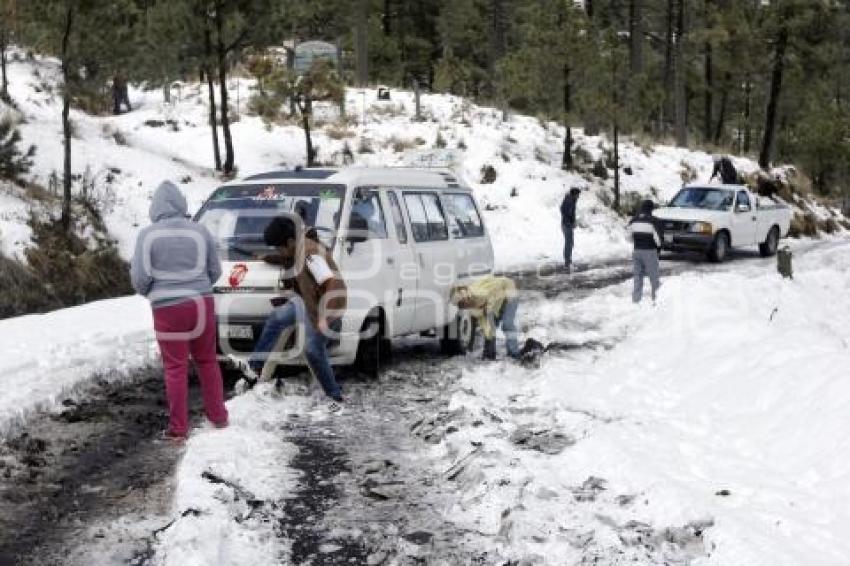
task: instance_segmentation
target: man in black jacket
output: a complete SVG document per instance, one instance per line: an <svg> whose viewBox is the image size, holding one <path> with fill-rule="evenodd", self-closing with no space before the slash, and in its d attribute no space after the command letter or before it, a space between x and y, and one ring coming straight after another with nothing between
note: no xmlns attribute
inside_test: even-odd
<svg viewBox="0 0 850 566"><path fill-rule="evenodd" d="M570 189L569 193L565 196L560 206L561 217L562 221L562 230L564 234L565 241L564 254L564 260L567 272L570 273L574 238L574 229L576 221L576 211L577 201L580 194L580 189L575 187Z"/></svg>
<svg viewBox="0 0 850 566"><path fill-rule="evenodd" d="M633 259L634 263L634 279L633 302L637 303L641 301L643 293L643 281L645 276L649 277L651 285L653 303L656 298L657 291L660 285L660 277L659 256L663 240L663 229L661 223L651 215L655 204L649 200L644 200L641 204L639 212L632 220L628 226L634 243Z"/></svg>
<svg viewBox="0 0 850 566"><path fill-rule="evenodd" d="M731 160L728 156L715 155L714 158L714 167L709 182L718 176L719 176L723 184L740 184L741 180L735 167Z"/></svg>

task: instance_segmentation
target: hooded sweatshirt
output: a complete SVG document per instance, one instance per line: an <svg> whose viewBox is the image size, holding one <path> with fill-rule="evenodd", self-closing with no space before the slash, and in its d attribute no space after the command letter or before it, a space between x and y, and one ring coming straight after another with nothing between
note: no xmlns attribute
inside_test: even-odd
<svg viewBox="0 0 850 566"><path fill-rule="evenodd" d="M193 297L211 294L213 285L221 275L221 266L215 241L207 228L192 221L187 216L188 207L185 197L173 183L166 181L161 184L155 192L150 207L150 218L153 223L138 234L130 271L132 285L137 292L150 300L154 308L176 304Z"/></svg>

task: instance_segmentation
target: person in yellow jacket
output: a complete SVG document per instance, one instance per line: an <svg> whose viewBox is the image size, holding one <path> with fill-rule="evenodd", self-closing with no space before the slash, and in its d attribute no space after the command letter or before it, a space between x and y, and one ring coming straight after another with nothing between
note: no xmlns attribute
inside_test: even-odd
<svg viewBox="0 0 850 566"><path fill-rule="evenodd" d="M518 307L518 295L516 285L510 278L488 275L468 285L455 286L451 296L452 302L460 308L469 311L476 320L485 338L484 359L496 359L495 331L500 326L506 337L506 346L508 357L519 358L516 322L516 315Z"/></svg>

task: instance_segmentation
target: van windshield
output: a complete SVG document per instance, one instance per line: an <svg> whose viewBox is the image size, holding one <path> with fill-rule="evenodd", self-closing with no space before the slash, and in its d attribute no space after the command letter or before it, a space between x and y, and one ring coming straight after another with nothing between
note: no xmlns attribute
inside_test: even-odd
<svg viewBox="0 0 850 566"><path fill-rule="evenodd" d="M315 184L263 184L261 185L230 186L217 189L200 209L195 220L207 227L219 243L223 258L231 261L249 259L255 252L265 253L272 250L264 243L263 233L273 218L285 214L297 214L307 226L315 228L321 242L331 250L335 239L345 189L345 185Z"/></svg>
<svg viewBox="0 0 850 566"><path fill-rule="evenodd" d="M734 193L728 190L713 188L700 188L691 187L683 188L674 198L668 206L678 208L692 208L716 210L728 210L732 205Z"/></svg>

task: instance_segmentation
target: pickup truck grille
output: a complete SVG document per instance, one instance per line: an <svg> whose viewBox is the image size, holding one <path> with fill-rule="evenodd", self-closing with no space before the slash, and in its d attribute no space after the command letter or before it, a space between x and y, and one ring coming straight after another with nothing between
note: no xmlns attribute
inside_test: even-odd
<svg viewBox="0 0 850 566"><path fill-rule="evenodd" d="M685 221L665 220L662 223L663 229L666 231L687 231L689 227L690 222Z"/></svg>

